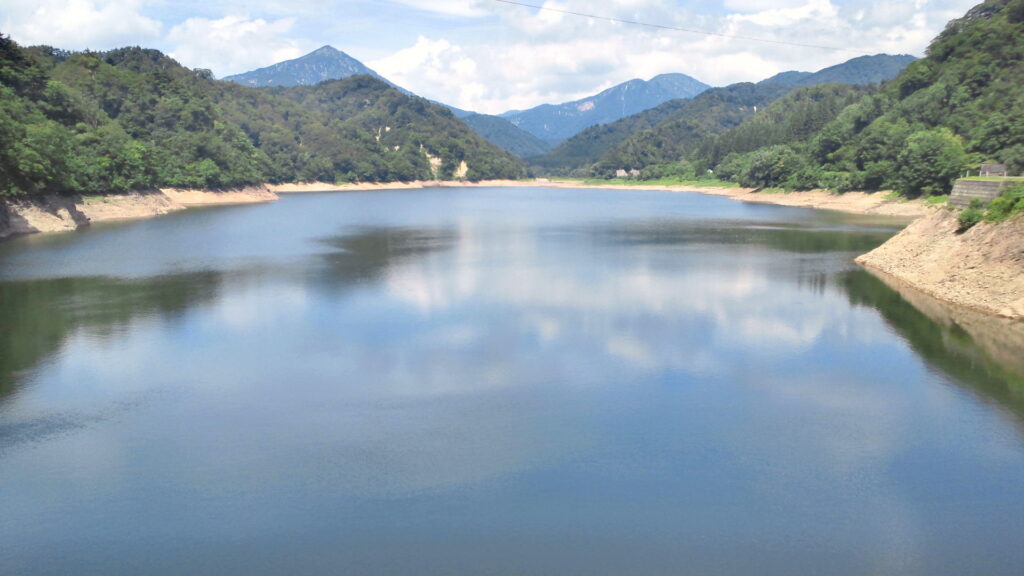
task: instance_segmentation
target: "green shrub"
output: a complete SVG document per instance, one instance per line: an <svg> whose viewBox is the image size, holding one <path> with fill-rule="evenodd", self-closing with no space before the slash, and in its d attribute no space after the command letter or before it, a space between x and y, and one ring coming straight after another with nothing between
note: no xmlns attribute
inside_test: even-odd
<svg viewBox="0 0 1024 576"><path fill-rule="evenodd" d="M996 222L1004 221L1011 216L1018 213L1024 213L1024 184L1017 183L1007 187L1000 196L991 202L985 217L985 221Z"/></svg>
<svg viewBox="0 0 1024 576"><path fill-rule="evenodd" d="M979 208L972 207L965 210L959 215L958 220L959 226L957 232L962 233L966 232L980 222L985 218L985 212Z"/></svg>
<svg viewBox="0 0 1024 576"><path fill-rule="evenodd" d="M962 234L980 222L985 219L986 212L984 203L979 199L976 198L971 200L969 207L960 214L958 218L959 226L957 232Z"/></svg>

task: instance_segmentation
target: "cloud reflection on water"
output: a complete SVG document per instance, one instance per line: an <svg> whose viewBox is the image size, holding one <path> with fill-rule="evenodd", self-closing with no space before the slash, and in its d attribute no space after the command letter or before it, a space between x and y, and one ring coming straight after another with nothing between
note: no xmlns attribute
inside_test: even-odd
<svg viewBox="0 0 1024 576"><path fill-rule="evenodd" d="M433 511L434 529L473 530L548 528L558 536L571 520L594 530L595 540L622 541L612 524L629 525L637 538L653 543L693 542L694 530L709 542L760 551L748 558L797 553L801 545L869 550L847 566L871 565L880 571L916 570L928 556L927 539L944 510L930 505L942 491L962 489L925 481L914 459L937 464L970 480L993 469L992 482L1021 466L1021 442L1003 441L1000 460L967 448L1000 431L983 408L967 412L955 386L971 386L973 376L934 359L942 344L923 334L935 326L891 299L892 293L852 271L848 256L888 231L845 232L835 222L786 226L756 221L718 223L731 230L709 235L663 221L586 223L568 226L479 223L467 218L448 226L363 226L311 242L311 252L297 262L192 277L100 282L101 291L65 284L4 285L6 313L44 318L49 309L92 310L109 290L122 295L114 324L72 314L40 349L18 358L33 373L0 407L4 422L30 430L53 423L53 433L22 437L2 430L0 488L20 489L11 517L34 517L53 534L78 532L94 519L159 516L165 524L146 528L170 538L183 531L215 541L260 533L291 533L315 521L338 531L352 530L351 510L393 503L428 508L445 499L489 504L471 512ZM358 530L394 529L394 519L360 510ZM21 551L45 544L45 533L6 534L23 538ZM121 411L109 412L112 401L129 397L138 401ZM54 419L55 406L67 409L70 420ZM950 404L962 415L949 422Z"/></svg>

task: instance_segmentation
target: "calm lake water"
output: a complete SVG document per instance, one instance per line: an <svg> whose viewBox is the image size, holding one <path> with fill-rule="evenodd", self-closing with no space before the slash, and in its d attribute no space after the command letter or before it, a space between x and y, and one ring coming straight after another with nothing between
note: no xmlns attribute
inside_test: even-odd
<svg viewBox="0 0 1024 576"><path fill-rule="evenodd" d="M25 238L0 245L0 574L716 575L1024 574L1024 353L1007 330L941 321L924 301L916 306L850 261L898 231L893 222L666 192L526 189L431 190L289 196L274 204L199 210L65 235Z"/></svg>

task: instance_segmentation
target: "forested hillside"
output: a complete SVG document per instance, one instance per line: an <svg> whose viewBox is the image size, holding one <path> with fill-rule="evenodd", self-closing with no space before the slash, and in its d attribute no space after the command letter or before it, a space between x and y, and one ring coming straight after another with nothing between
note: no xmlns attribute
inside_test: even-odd
<svg viewBox="0 0 1024 576"><path fill-rule="evenodd" d="M517 127L506 119L496 116L481 114L473 114L460 118L475 132L494 144L521 158L531 157L543 154L550 149L550 145L531 134Z"/></svg>
<svg viewBox="0 0 1024 576"><path fill-rule="evenodd" d="M826 188L837 190L895 190L907 196L948 194L956 177L986 161L1007 163L1011 173L1024 174L1024 46L1024 0L988 0L959 19L952 21L928 49L927 57L911 64L895 79L878 88L856 89L834 85L800 90L747 118L743 124L714 135L676 119L634 136L614 148L596 166L596 173L606 175L614 168L640 168L653 177L667 173L699 177L713 170L716 177L755 187Z"/></svg>
<svg viewBox="0 0 1024 576"><path fill-rule="evenodd" d="M724 157L716 169L717 174L753 186L783 186L797 189L824 187L840 190L859 189L894 189L907 196L948 193L957 176L985 161L1005 162L1015 174L1024 171L1024 18L1024 0L990 0L972 9L965 17L952 21L929 48L927 57L910 65L901 75L875 93L863 96L846 107L829 106L838 111L833 119L813 134L795 135L789 141L752 151L741 148L720 147L718 155ZM709 166L715 159L706 155L698 160L698 169Z"/></svg>
<svg viewBox="0 0 1024 576"><path fill-rule="evenodd" d="M579 169L588 168L617 144L639 131L653 128L660 124L690 103L689 99L676 99L662 104L656 107L611 123L590 127L541 156L531 157L529 161L532 168L539 173L551 173L568 175Z"/></svg>
<svg viewBox="0 0 1024 576"><path fill-rule="evenodd" d="M355 77L325 84L321 89L293 88L272 93L211 79L209 71L187 69L156 50L129 48L103 52L72 53L47 47L21 48L12 39L0 36L0 179L0 194L11 195L50 192L105 193L155 187L216 187L280 181L392 181L451 177L459 163L466 161L471 179L518 177L523 170L516 159L476 135L442 107L405 95L370 77ZM443 159L442 173L435 174L426 154Z"/></svg>
<svg viewBox="0 0 1024 576"><path fill-rule="evenodd" d="M743 83L723 88L710 90L695 98L666 121L652 129L638 132L615 146L596 163L592 171L599 175L609 175L620 169L638 169L658 164L670 163L682 157L705 138L739 125L775 100L792 90L792 86L773 84L759 85Z"/></svg>
<svg viewBox="0 0 1024 576"><path fill-rule="evenodd" d="M545 155L529 159L533 170L539 174L569 174L611 177L619 169L638 169L657 164L673 163L681 158L685 152L705 138L737 126L776 99L794 89L790 85L741 83L723 88L713 88L690 100L680 99L667 102L655 108L610 124L593 127L568 140Z"/></svg>
<svg viewBox="0 0 1024 576"><path fill-rule="evenodd" d="M609 124L592 127L571 138L543 156L530 158L531 167L538 174L550 174L609 177L621 169L648 169L649 173L681 175L678 162L706 140L752 117L773 101L800 87L839 82L854 85L869 85L896 77L914 58L910 56L894 56L881 54L856 58L814 73L785 72L754 85L743 83L709 90L692 100L677 100ZM690 179L695 175L684 169Z"/></svg>
<svg viewBox="0 0 1024 576"><path fill-rule="evenodd" d="M865 85L878 84L892 79L899 75L906 67L918 59L909 55L897 55L879 54L875 55L857 57L837 65L826 68L813 73L789 71L784 72L762 81L761 83L780 83L804 86L814 86L831 83L837 83L857 85Z"/></svg>

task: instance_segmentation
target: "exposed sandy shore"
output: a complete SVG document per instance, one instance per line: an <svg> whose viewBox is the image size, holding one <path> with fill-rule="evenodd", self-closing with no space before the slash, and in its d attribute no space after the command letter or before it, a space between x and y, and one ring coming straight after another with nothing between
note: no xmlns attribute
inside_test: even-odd
<svg viewBox="0 0 1024 576"><path fill-rule="evenodd" d="M273 201L279 198L264 185L212 191L170 189L142 191L125 194L86 197L78 196L47 196L29 199L0 200L0 239L10 236L43 232L62 232L75 230L92 223L147 218L182 210L192 206L253 203Z"/></svg>
<svg viewBox="0 0 1024 576"><path fill-rule="evenodd" d="M937 209L920 200L912 200L894 199L884 192L867 193L863 192L851 192L837 194L822 190L785 193L769 193L737 188L723 188L717 189L696 190L702 193L726 196L739 201L832 210L850 213L879 215L901 217L912 219L928 215Z"/></svg>
<svg viewBox="0 0 1024 576"><path fill-rule="evenodd" d="M339 185L324 183L298 183L258 186L212 191L206 190L166 189L134 192L127 194L80 197L49 196L30 199L0 200L0 238L22 234L69 231L97 222L147 218L177 211L193 206L241 204L275 201L280 193L364 191L418 189L437 187L517 187L540 186L568 189L597 188L628 190L653 190L696 193L724 196L743 201L828 209L863 214L877 214L914 217L927 213L930 209L920 201L904 202L890 200L883 194L850 193L837 195L821 192L760 194L750 189L677 186L608 184L594 185L576 181L553 181L539 179L532 181L501 180L478 182L452 181L421 181L405 183L363 183Z"/></svg>
<svg viewBox="0 0 1024 576"><path fill-rule="evenodd" d="M1009 318L1024 319L1024 217L999 224L982 223L963 234L957 234L956 212L942 210L917 220L884 245L857 259L858 263L870 269L888 274L933 297L972 309Z"/></svg>
<svg viewBox="0 0 1024 576"><path fill-rule="evenodd" d="M459 187L463 188L482 187L520 187L541 185L534 182L507 180L492 180L479 182L457 181L424 181L381 183L362 183L336 184L316 182L312 183L298 183L268 184L268 189L277 194L323 192L340 192L363 191L420 189L442 187Z"/></svg>
<svg viewBox="0 0 1024 576"><path fill-rule="evenodd" d="M176 189L170 188L161 189L162 193L176 203L185 207L198 206L244 204L262 203L275 201L280 198L266 185L217 190Z"/></svg>

